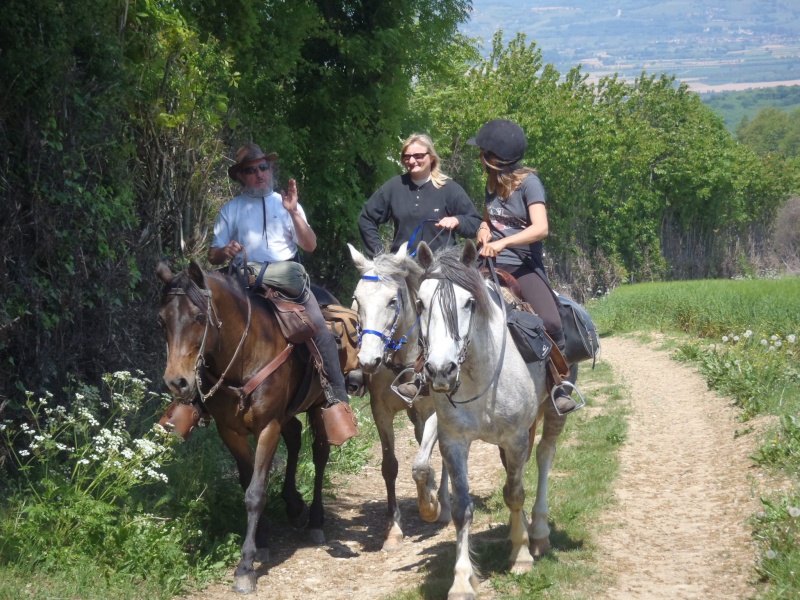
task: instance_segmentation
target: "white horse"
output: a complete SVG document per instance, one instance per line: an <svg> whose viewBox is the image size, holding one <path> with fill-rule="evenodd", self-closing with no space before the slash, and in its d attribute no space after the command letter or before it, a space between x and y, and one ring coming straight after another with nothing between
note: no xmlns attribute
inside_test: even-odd
<svg viewBox="0 0 800 600"><path fill-rule="evenodd" d="M395 454L394 417L399 412L405 410L414 425L415 435L420 447L412 469L412 474L417 487L417 501L420 515L427 522L450 522L450 500L447 471L442 467L441 486L436 497L436 475L430 464L431 453L437 440L436 416L431 398L419 395L414 401L406 401L392 389L392 384L401 372L411 368L419 354L418 337L418 320L414 307L422 269L413 258L407 255L405 243L397 253L379 255L371 262L352 246L348 245L355 265L362 275L354 293L361 331L359 359L369 393L372 412L380 436L382 451L382 474L386 484L388 505L388 525L383 550L395 550L403 540L401 515L397 501L395 487L398 471L398 462Z"/></svg>
<svg viewBox="0 0 800 600"><path fill-rule="evenodd" d="M448 593L449 600L474 599L477 577L469 553L469 531L474 510L469 490L467 463L471 443L477 439L499 446L506 471L504 499L510 511L511 570L517 574L532 569L534 559L549 549L547 482L556 449L556 439L563 429L567 417L558 414L548 395L544 362L525 364L507 331L502 309L490 299L485 281L475 267L477 252L473 243L468 240L462 251L453 248L435 256L424 243L419 244L417 258L425 270L418 294L417 307L425 352L424 374L430 384L438 422L440 450L452 480L453 492L452 514L457 536L456 560L453 584ZM523 474L530 453L534 432L540 419L544 419L543 436L537 447L538 483L531 524L527 524L523 509L525 498Z"/></svg>

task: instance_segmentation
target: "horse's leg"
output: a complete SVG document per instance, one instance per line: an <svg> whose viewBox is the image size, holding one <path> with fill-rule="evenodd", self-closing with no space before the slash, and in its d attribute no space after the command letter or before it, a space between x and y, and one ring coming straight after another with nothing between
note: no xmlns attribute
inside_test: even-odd
<svg viewBox="0 0 800 600"><path fill-rule="evenodd" d="M309 515L309 509L302 496L297 489L296 476L301 447L302 429L302 424L295 416L282 426L282 433L287 449L287 459L284 483L281 496L286 504L286 510L289 521L293 527L302 528L308 523Z"/></svg>
<svg viewBox="0 0 800 600"><path fill-rule="evenodd" d="M398 463L395 453L395 440L393 423L396 412L390 403L384 398L382 392L374 393L370 392L370 404L381 442L382 460L382 473L387 493L387 531L382 550L389 551L396 550L403 541L402 520L397 501L396 492L396 481L398 473Z"/></svg>
<svg viewBox="0 0 800 600"><path fill-rule="evenodd" d="M533 559L529 550L529 533L523 510L525 499L525 491L523 481L523 477L527 454L528 431L524 430L518 437L514 444L504 452L505 460L506 480L503 490L504 500L510 512L510 539L512 543L512 548L510 558L510 568L513 573L519 574L528 572L533 567Z"/></svg>
<svg viewBox="0 0 800 600"><path fill-rule="evenodd" d="M234 574L234 590L241 593L251 593L255 591L257 578L252 566L256 556L256 534L258 522L266 504L266 493L265 486L269 467L273 458L280 437L281 429L279 421L271 420L258 435L256 447L253 475L245 493L245 503L248 515L246 536L242 549L242 558Z"/></svg>
<svg viewBox="0 0 800 600"><path fill-rule="evenodd" d="M420 447L415 459L412 469L412 475L417 487L417 500L419 512L422 519L428 522L435 522L440 518L442 509L440 502L433 493L436 488L435 474L430 464L430 459L435 445L438 439L438 418L434 411L424 422L424 427L420 442Z"/></svg>
<svg viewBox="0 0 800 600"><path fill-rule="evenodd" d="M550 547L549 539L550 529L548 523L549 510L547 500L548 477L553 464L556 450L556 440L563 430L567 416L558 414L550 399L545 400L543 428L541 439L536 447L536 455L538 474L536 497L532 512L532 521L530 526L531 550L534 557L539 558L548 551Z"/></svg>
<svg viewBox="0 0 800 600"><path fill-rule="evenodd" d="M320 545L326 543L323 529L324 521L324 511L322 496L325 469L330 455L330 445L328 441L322 416L322 406L318 405L311 410L310 417L314 438L312 448L313 460L315 467L315 472L313 498L310 509L308 527L309 535L313 543Z"/></svg>
<svg viewBox="0 0 800 600"><path fill-rule="evenodd" d="M217 426L221 439L233 456L236 463L241 487L246 493L251 481L253 473L253 459L248 440L231 429L223 426L218 422ZM268 535L268 523L266 515L263 511L259 518L255 534L256 554L255 561L260 562L269 562Z"/></svg>
<svg viewBox="0 0 800 600"><path fill-rule="evenodd" d="M454 581L448 593L448 600L474 600L478 580L472 564L469 548L469 533L473 517L473 505L469 492L468 473L467 464L470 446L470 442L463 440L453 440L440 438L440 450L452 480L453 492L453 503L452 512L453 520L456 530L456 561L454 569Z"/></svg>

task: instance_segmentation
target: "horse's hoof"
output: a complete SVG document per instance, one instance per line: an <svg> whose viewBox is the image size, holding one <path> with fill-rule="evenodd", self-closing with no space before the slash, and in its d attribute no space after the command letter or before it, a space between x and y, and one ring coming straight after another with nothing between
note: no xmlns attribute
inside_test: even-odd
<svg viewBox="0 0 800 600"><path fill-rule="evenodd" d="M235 575L232 588L235 592L243 594L250 594L256 592L256 584L257 578L256 574L254 572L244 575Z"/></svg>
<svg viewBox="0 0 800 600"><path fill-rule="evenodd" d="M292 527L296 529L302 529L306 527L309 521L310 510L308 506L304 505L302 510L299 515L293 517L289 516L289 522Z"/></svg>
<svg viewBox="0 0 800 600"><path fill-rule="evenodd" d="M531 539L530 544L530 552L534 558L540 558L549 551L550 545L549 538L543 538L541 539Z"/></svg>
<svg viewBox="0 0 800 600"><path fill-rule="evenodd" d="M531 558L517 560L511 565L509 569L511 573L520 575L525 574L531 571L534 564L532 556Z"/></svg>
<svg viewBox="0 0 800 600"><path fill-rule="evenodd" d="M325 544L325 537L324 533L322 529L309 529L308 532L312 543L316 545L321 545Z"/></svg>
<svg viewBox="0 0 800 600"><path fill-rule="evenodd" d="M270 552L269 548L263 547L265 548L258 548L255 555L254 562L265 563L269 562Z"/></svg>
<svg viewBox="0 0 800 600"><path fill-rule="evenodd" d="M447 508L440 511L440 514L437 520L440 523L445 524L449 524L452 520L451 510Z"/></svg>
<svg viewBox="0 0 800 600"><path fill-rule="evenodd" d="M425 521L431 523L435 522L438 520L441 513L441 505L437 500L433 499L429 504L421 503L423 502L418 503L418 507L421 518Z"/></svg>
<svg viewBox="0 0 800 600"><path fill-rule="evenodd" d="M387 536L382 547L383 551L391 552L400 548L404 537L402 532L396 525L392 527Z"/></svg>
<svg viewBox="0 0 800 600"><path fill-rule="evenodd" d="M447 600L475 600L475 594L466 592L461 592L457 593L448 593Z"/></svg>

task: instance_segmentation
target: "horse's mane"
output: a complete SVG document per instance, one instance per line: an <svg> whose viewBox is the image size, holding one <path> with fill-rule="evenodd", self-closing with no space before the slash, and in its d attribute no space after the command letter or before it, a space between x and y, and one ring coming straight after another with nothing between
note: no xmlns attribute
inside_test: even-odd
<svg viewBox="0 0 800 600"><path fill-rule="evenodd" d="M462 247L456 247L445 248L435 253L433 262L423 273L422 279L444 279L463 288L473 295L476 301L475 314L484 320L488 320L491 314L491 302L484 279L477 268L465 265L461 260Z"/></svg>

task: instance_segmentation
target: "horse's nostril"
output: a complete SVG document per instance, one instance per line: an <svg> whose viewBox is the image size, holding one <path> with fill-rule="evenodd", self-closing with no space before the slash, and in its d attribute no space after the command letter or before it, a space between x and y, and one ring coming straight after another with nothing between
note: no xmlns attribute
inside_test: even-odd
<svg viewBox="0 0 800 600"><path fill-rule="evenodd" d="M178 383L179 388L181 392L185 392L188 388L188 382L186 378L181 377Z"/></svg>
<svg viewBox="0 0 800 600"><path fill-rule="evenodd" d="M435 375L435 370L430 364L426 362L424 365L425 370L428 375L433 376Z"/></svg>

